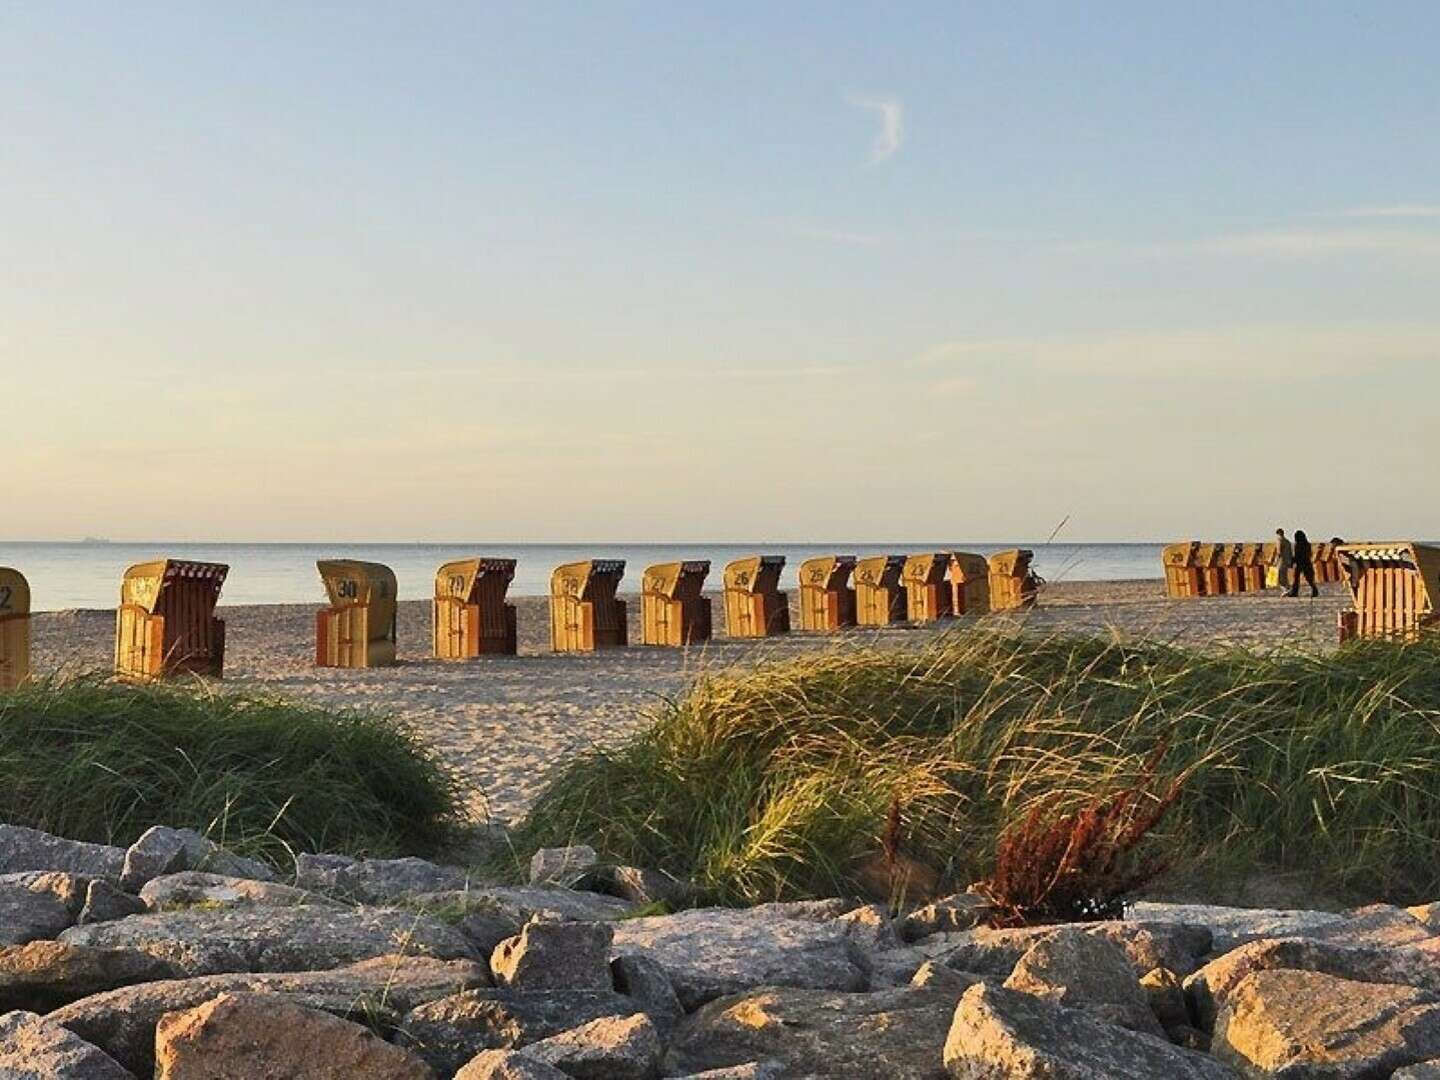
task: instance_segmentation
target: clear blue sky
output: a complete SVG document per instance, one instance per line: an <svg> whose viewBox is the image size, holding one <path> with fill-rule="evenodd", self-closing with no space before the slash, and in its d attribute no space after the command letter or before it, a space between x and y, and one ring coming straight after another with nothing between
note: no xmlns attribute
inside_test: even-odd
<svg viewBox="0 0 1440 1080"><path fill-rule="evenodd" d="M0 538L405 539L1036 538L1068 515L1072 540L1264 535L1280 522L1324 535L1440 535L1440 64L1440 4L551 4L0 4L0 419L10 492Z"/></svg>

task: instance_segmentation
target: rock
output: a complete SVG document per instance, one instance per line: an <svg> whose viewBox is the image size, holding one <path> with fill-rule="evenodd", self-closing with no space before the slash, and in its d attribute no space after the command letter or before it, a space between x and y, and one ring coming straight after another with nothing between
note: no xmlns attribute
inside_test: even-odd
<svg viewBox="0 0 1440 1080"><path fill-rule="evenodd" d="M915 987L925 987L953 992L957 997L970 987L981 980L981 976L954 970L932 960L927 960L921 964L912 977L911 985Z"/></svg>
<svg viewBox="0 0 1440 1080"><path fill-rule="evenodd" d="M286 885L197 871L184 871L153 878L142 887L139 894L141 910L156 912L199 906L210 908L252 905L275 906L294 906L306 904L334 904L331 900L318 894Z"/></svg>
<svg viewBox="0 0 1440 1080"><path fill-rule="evenodd" d="M1440 934L1440 901L1406 907L1405 911L1428 928L1433 933ZM1425 1068L1429 1066L1413 1066L1409 1071Z"/></svg>
<svg viewBox="0 0 1440 1080"><path fill-rule="evenodd" d="M765 905L747 910L699 909L666 916L630 919L615 924L613 949L620 955L644 954L663 967L687 1012L717 997L761 986L809 987L818 989L863 990L868 980L850 939L850 926L831 919L823 922L797 916L784 905Z"/></svg>
<svg viewBox="0 0 1440 1080"><path fill-rule="evenodd" d="M137 892L153 878L186 870L200 870L259 881L273 881L273 872L263 863L236 855L221 847L192 829L174 829L167 826L154 826L148 830L126 851L120 882L127 891Z"/></svg>
<svg viewBox="0 0 1440 1080"><path fill-rule="evenodd" d="M355 902L384 904L436 892L465 892L470 882L470 872L462 868L443 866L416 857L359 860L343 856L302 854L296 858L295 886Z"/></svg>
<svg viewBox="0 0 1440 1080"><path fill-rule="evenodd" d="M772 1059L785 1067L782 1075L806 1076L817 1073L856 1080L894 1080L937 1076L942 1052L959 993L940 989L894 989L861 994L805 989L767 988L714 1000L684 1020L675 1031L665 1063L667 1073L697 1072Z"/></svg>
<svg viewBox="0 0 1440 1080"><path fill-rule="evenodd" d="M156 1080L252 1080L257 1077L302 1077L315 1080L432 1080L429 1068L406 1049L387 1043L363 1026L265 994L225 994L191 1009L167 1013L159 1021L156 1032Z"/></svg>
<svg viewBox="0 0 1440 1080"><path fill-rule="evenodd" d="M827 898L825 899L769 903L758 905L753 910L764 913L767 917L799 919L821 922L834 920L864 905L857 901L840 898Z"/></svg>
<svg viewBox="0 0 1440 1080"><path fill-rule="evenodd" d="M48 880L58 876L49 874L8 876L0 881L0 945L14 945L57 936L71 926L77 913L49 886Z"/></svg>
<svg viewBox="0 0 1440 1080"><path fill-rule="evenodd" d="M520 1051L523 1055L553 1066L576 1080L651 1080L657 1076L662 1047L654 1025L644 1013L623 1017L604 1017L526 1046Z"/></svg>
<svg viewBox="0 0 1440 1080"><path fill-rule="evenodd" d="M651 1017L662 1034L666 1034L684 1016L684 1010L664 969L655 961L642 955L622 955L611 961L610 968L614 989L634 1000L636 1007Z"/></svg>
<svg viewBox="0 0 1440 1080"><path fill-rule="evenodd" d="M120 987L176 977L177 973L170 964L141 952L124 949L103 949L69 945L52 941L35 941L28 944L0 948L0 1012L15 1009L46 1012L87 996Z"/></svg>
<svg viewBox="0 0 1440 1080"><path fill-rule="evenodd" d="M488 904L475 907L462 917L457 925L460 930L482 956L490 956L501 942L520 934L526 920L519 919L512 913L495 905Z"/></svg>
<svg viewBox="0 0 1440 1080"><path fill-rule="evenodd" d="M118 879L123 869L125 853L121 848L62 839L36 830L14 825L0 825L0 874L34 871L61 871L79 875Z"/></svg>
<svg viewBox="0 0 1440 1080"><path fill-rule="evenodd" d="M290 972L326 969L377 956L399 953L449 959L474 959L478 956L460 931L422 915L390 909L354 909L323 907L266 908L252 907L137 915L120 921L73 928L60 936L68 944L137 949L173 963L183 973L194 976L230 972Z"/></svg>
<svg viewBox="0 0 1440 1080"><path fill-rule="evenodd" d="M858 949L853 957L865 973L868 987L872 990L889 989L912 985L915 977L922 966L930 961L929 954L913 946L871 953Z"/></svg>
<svg viewBox="0 0 1440 1080"><path fill-rule="evenodd" d="M155 826L148 830L127 849L121 877L121 886L133 893L138 892L145 883L155 877L188 868L187 841L178 831L165 826Z"/></svg>
<svg viewBox="0 0 1440 1080"><path fill-rule="evenodd" d="M1160 965L1187 975L1197 967L1198 958L1208 947L1211 937L1205 927L1175 923L1139 923L1122 920L1109 920L1068 926L1113 942L1125 952L1137 977ZM1064 928L1066 923L1010 929L978 928L964 933L939 935L924 940L927 945L932 941L947 947L941 956L947 966L1002 980L1007 978L1022 955L1038 942Z"/></svg>
<svg viewBox="0 0 1440 1080"><path fill-rule="evenodd" d="M77 919L78 925L89 925L95 923L112 921L145 912L146 904L137 897L125 892L103 879L95 879L90 882L86 891L84 903Z"/></svg>
<svg viewBox="0 0 1440 1080"><path fill-rule="evenodd" d="M1127 920L1143 924L1154 922L1205 926L1212 932L1214 952L1225 953L1251 940L1292 936L1306 936L1322 927L1342 921L1344 917L1330 912L1302 910L1227 907L1222 906L1139 902L1127 908Z"/></svg>
<svg viewBox="0 0 1440 1080"><path fill-rule="evenodd" d="M0 1076L8 1080L135 1080L131 1073L103 1051L64 1029L31 1012L13 1011L0 1016Z"/></svg>
<svg viewBox="0 0 1440 1080"><path fill-rule="evenodd" d="M1440 1080L1440 1060L1436 1060L1406 1067L1393 1073L1390 1080Z"/></svg>
<svg viewBox="0 0 1440 1080"><path fill-rule="evenodd" d="M944 1066L954 1080L1138 1080L1235 1080L1231 1069L1200 1053L1176 1047L1164 1040L1102 1021L1080 1010L1064 1008L1030 995L980 982L966 992L957 1007L943 1050Z"/></svg>
<svg viewBox="0 0 1440 1080"><path fill-rule="evenodd" d="M639 906L663 904L673 909L685 907L695 902L698 893L693 885L663 871L625 866L617 866L597 871L596 884L599 889Z"/></svg>
<svg viewBox="0 0 1440 1080"><path fill-rule="evenodd" d="M426 958L386 956L330 971L271 974L232 974L148 983L90 996L51 1013L46 1020L62 1025L103 1049L140 1076L152 1075L156 1024L165 1013L196 1007L224 993L268 993L346 1018L398 1024L401 1016L425 1003L488 983L488 969L474 961L443 961Z"/></svg>
<svg viewBox="0 0 1440 1080"><path fill-rule="evenodd" d="M1155 921L1147 922L1127 918L1115 924L1147 931L1164 939L1175 949L1197 961L1196 966L1213 955L1215 947L1214 935L1208 926L1192 923ZM1096 925L1111 926L1112 922L1105 922Z"/></svg>
<svg viewBox="0 0 1440 1080"><path fill-rule="evenodd" d="M551 1066L516 1051L506 1050L486 1050L473 1058L455 1074L454 1080L569 1080L567 1074Z"/></svg>
<svg viewBox="0 0 1440 1080"><path fill-rule="evenodd" d="M50 871L0 876L0 883L23 885L35 892L50 893L65 906L72 919L77 919L83 909L89 886L95 879L66 872Z"/></svg>
<svg viewBox="0 0 1440 1080"><path fill-rule="evenodd" d="M784 1067L782 1063L770 1061L771 1062L751 1062L743 1065L703 1071L705 1072L686 1074L673 1080L780 1080L784 1075Z"/></svg>
<svg viewBox="0 0 1440 1080"><path fill-rule="evenodd" d="M522 886L494 886L471 889L461 892L443 892L420 894L411 898L408 904L420 910L464 910L489 908L511 915L519 926L534 916L573 921L606 921L627 917L636 910L633 904L615 897L563 888Z"/></svg>
<svg viewBox="0 0 1440 1080"><path fill-rule="evenodd" d="M1339 945L1304 937L1252 941L1214 960L1186 979L1183 986L1200 1027L1209 1031L1214 1025L1217 1015L1237 986L1252 973L1269 970L1313 971L1353 981L1402 984L1440 994L1440 965L1431 952L1411 947L1383 948Z"/></svg>
<svg viewBox="0 0 1440 1080"><path fill-rule="evenodd" d="M1101 1018L1136 1031L1162 1036L1164 1031L1155 1016L1124 952L1109 940L1068 926L1040 940L1023 955L1004 984L1006 988L1035 995L1055 1004L1089 1011Z"/></svg>
<svg viewBox="0 0 1440 1080"><path fill-rule="evenodd" d="M900 920L899 931L901 937L908 942L913 942L937 933L967 931L979 926L991 913L991 907L981 896L969 893L961 893L940 899L910 912Z"/></svg>
<svg viewBox="0 0 1440 1080"><path fill-rule="evenodd" d="M902 941L894 922L886 909L879 905L873 904L859 907L836 917L835 922L848 926L850 941L868 951L892 950L901 947Z"/></svg>
<svg viewBox="0 0 1440 1080"><path fill-rule="evenodd" d="M1249 974L1230 995L1217 1020L1210 1053L1250 1076L1325 1077L1388 1077L1393 1070L1440 1056L1440 996L1410 987L1393 984L1355 982L1316 972L1272 970Z"/></svg>
<svg viewBox="0 0 1440 1080"><path fill-rule="evenodd" d="M537 849L530 862L529 881L531 885L573 886L597 865L598 859L595 849L587 845L577 845L569 847Z"/></svg>
<svg viewBox="0 0 1440 1080"><path fill-rule="evenodd" d="M497 986L529 991L564 990L611 990L612 984L608 961L613 932L612 925L604 923L573 923L532 920L524 926L519 936L500 942L491 957L491 968Z"/></svg>
<svg viewBox="0 0 1440 1080"><path fill-rule="evenodd" d="M1160 966L1183 977L1196 970L1210 951L1213 938L1209 930L1202 926L1155 923L1146 925L1122 921L1104 921L1085 927L1086 932L1114 943L1124 952L1138 977Z"/></svg>
<svg viewBox="0 0 1440 1080"><path fill-rule="evenodd" d="M1141 978L1140 985L1151 1011L1172 1042L1176 1042L1176 1031L1191 1028L1191 1020L1182 983L1174 973L1164 968L1156 968ZM1184 1034L1188 1039L1188 1030Z"/></svg>
<svg viewBox="0 0 1440 1080"><path fill-rule="evenodd" d="M836 917L833 922L848 928L852 959L862 968L870 989L893 988L909 984L919 966L928 958L923 951L903 945L895 923L884 908L878 905L865 905Z"/></svg>
<svg viewBox="0 0 1440 1080"><path fill-rule="evenodd" d="M408 1012L401 1026L401 1041L429 1063L439 1075L448 1076L485 1049L517 1049L601 1017L630 1015L637 1011L637 1002L613 991L557 991L529 993L506 989L474 989L426 1003Z"/></svg>
<svg viewBox="0 0 1440 1080"><path fill-rule="evenodd" d="M275 881L275 873L268 865L258 860L240 856L188 829L181 829L180 833L187 841L187 864L183 869L208 872L223 876L258 881Z"/></svg>
<svg viewBox="0 0 1440 1080"><path fill-rule="evenodd" d="M1344 945L1389 947L1422 944L1434 940L1435 934L1428 925L1407 910L1389 905L1377 904L1348 913L1339 921L1319 927L1304 935L1315 940Z"/></svg>

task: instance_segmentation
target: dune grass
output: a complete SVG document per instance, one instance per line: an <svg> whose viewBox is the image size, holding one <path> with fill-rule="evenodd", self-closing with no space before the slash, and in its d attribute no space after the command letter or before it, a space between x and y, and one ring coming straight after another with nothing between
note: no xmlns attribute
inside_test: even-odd
<svg viewBox="0 0 1440 1080"><path fill-rule="evenodd" d="M998 838L1042 799L1075 802L1138 781L1148 755L1162 744L1161 775L1189 774L1181 794L1150 842L1176 873L1211 883L1269 872L1294 873L1333 893L1411 902L1440 896L1440 643L1359 642L1323 656L1298 650L1186 649L1168 645L968 629L914 652L844 650L709 677L659 712L652 727L616 750L593 752L564 769L534 806L518 838L527 845L588 842L612 858L691 876L717 900L745 902L854 892L880 844L888 809L898 804L900 847L952 885L963 886L991 871Z"/></svg>
<svg viewBox="0 0 1440 1080"><path fill-rule="evenodd" d="M195 828L234 850L286 865L292 852L307 851L373 856L432 853L450 844L462 820L459 785L415 738L392 722L359 713L338 713L269 697L220 691L197 682L172 685L119 685L96 679L33 685L0 694L0 822L29 826L74 839L127 845L155 823Z"/></svg>

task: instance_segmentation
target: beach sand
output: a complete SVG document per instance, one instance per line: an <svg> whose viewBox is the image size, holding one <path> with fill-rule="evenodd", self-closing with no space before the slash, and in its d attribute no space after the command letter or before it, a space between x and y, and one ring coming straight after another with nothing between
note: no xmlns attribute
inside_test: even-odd
<svg viewBox="0 0 1440 1080"><path fill-rule="evenodd" d="M936 628L850 631L840 635L794 634L761 642L717 640L688 650L634 647L591 654L550 653L547 600L540 597L518 597L520 655L447 663L430 658L430 603L402 602L399 617L399 665L365 670L316 669L313 664L315 605L221 606L227 629L226 685L261 689L333 706L354 706L398 716L410 722L472 787L472 810L501 821L515 821L543 786L547 773L568 757L590 746L613 744L645 725L648 711L706 670L822 650L915 643L955 623ZM1152 636L1193 645L1236 643L1261 646L1291 641L1326 647L1335 641L1336 614L1349 604L1342 585L1326 585L1320 600L1282 598L1275 593L1185 600L1167 600L1162 581L1106 583L1059 582L1046 586L1039 605L1027 613L986 617L994 625L1018 624L1036 632L1085 631ZM42 613L33 618L33 668L40 675L108 670L113 655L114 615L110 610ZM638 596L630 596L631 641L640 641ZM714 596L716 632L723 623L723 604Z"/></svg>

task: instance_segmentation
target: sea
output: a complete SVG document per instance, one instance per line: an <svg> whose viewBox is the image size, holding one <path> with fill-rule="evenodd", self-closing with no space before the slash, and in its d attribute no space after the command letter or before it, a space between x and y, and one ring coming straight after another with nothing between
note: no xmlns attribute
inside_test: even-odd
<svg viewBox="0 0 1440 1080"><path fill-rule="evenodd" d="M565 563L589 559L624 559L628 567L621 591L637 590L641 572L650 564L702 558L712 562L710 586L718 586L720 569L733 559L757 553L785 555L788 582L802 560L822 554L866 554L962 550L986 555L1020 546L1035 551L1034 569L1048 581L1104 581L1160 578L1160 543L970 543L962 541L861 542L820 544L734 543L630 544L402 543L356 544L322 543L0 542L0 565L18 569L30 581L33 611L114 608L122 574L131 565L164 557L220 562L230 567L220 603L233 605L318 603L325 598L315 565L319 559L344 558L380 562L396 571L401 599L424 599L433 596L434 575L440 564L453 560L481 556L516 558L518 564L511 595L546 595L552 568Z"/></svg>

